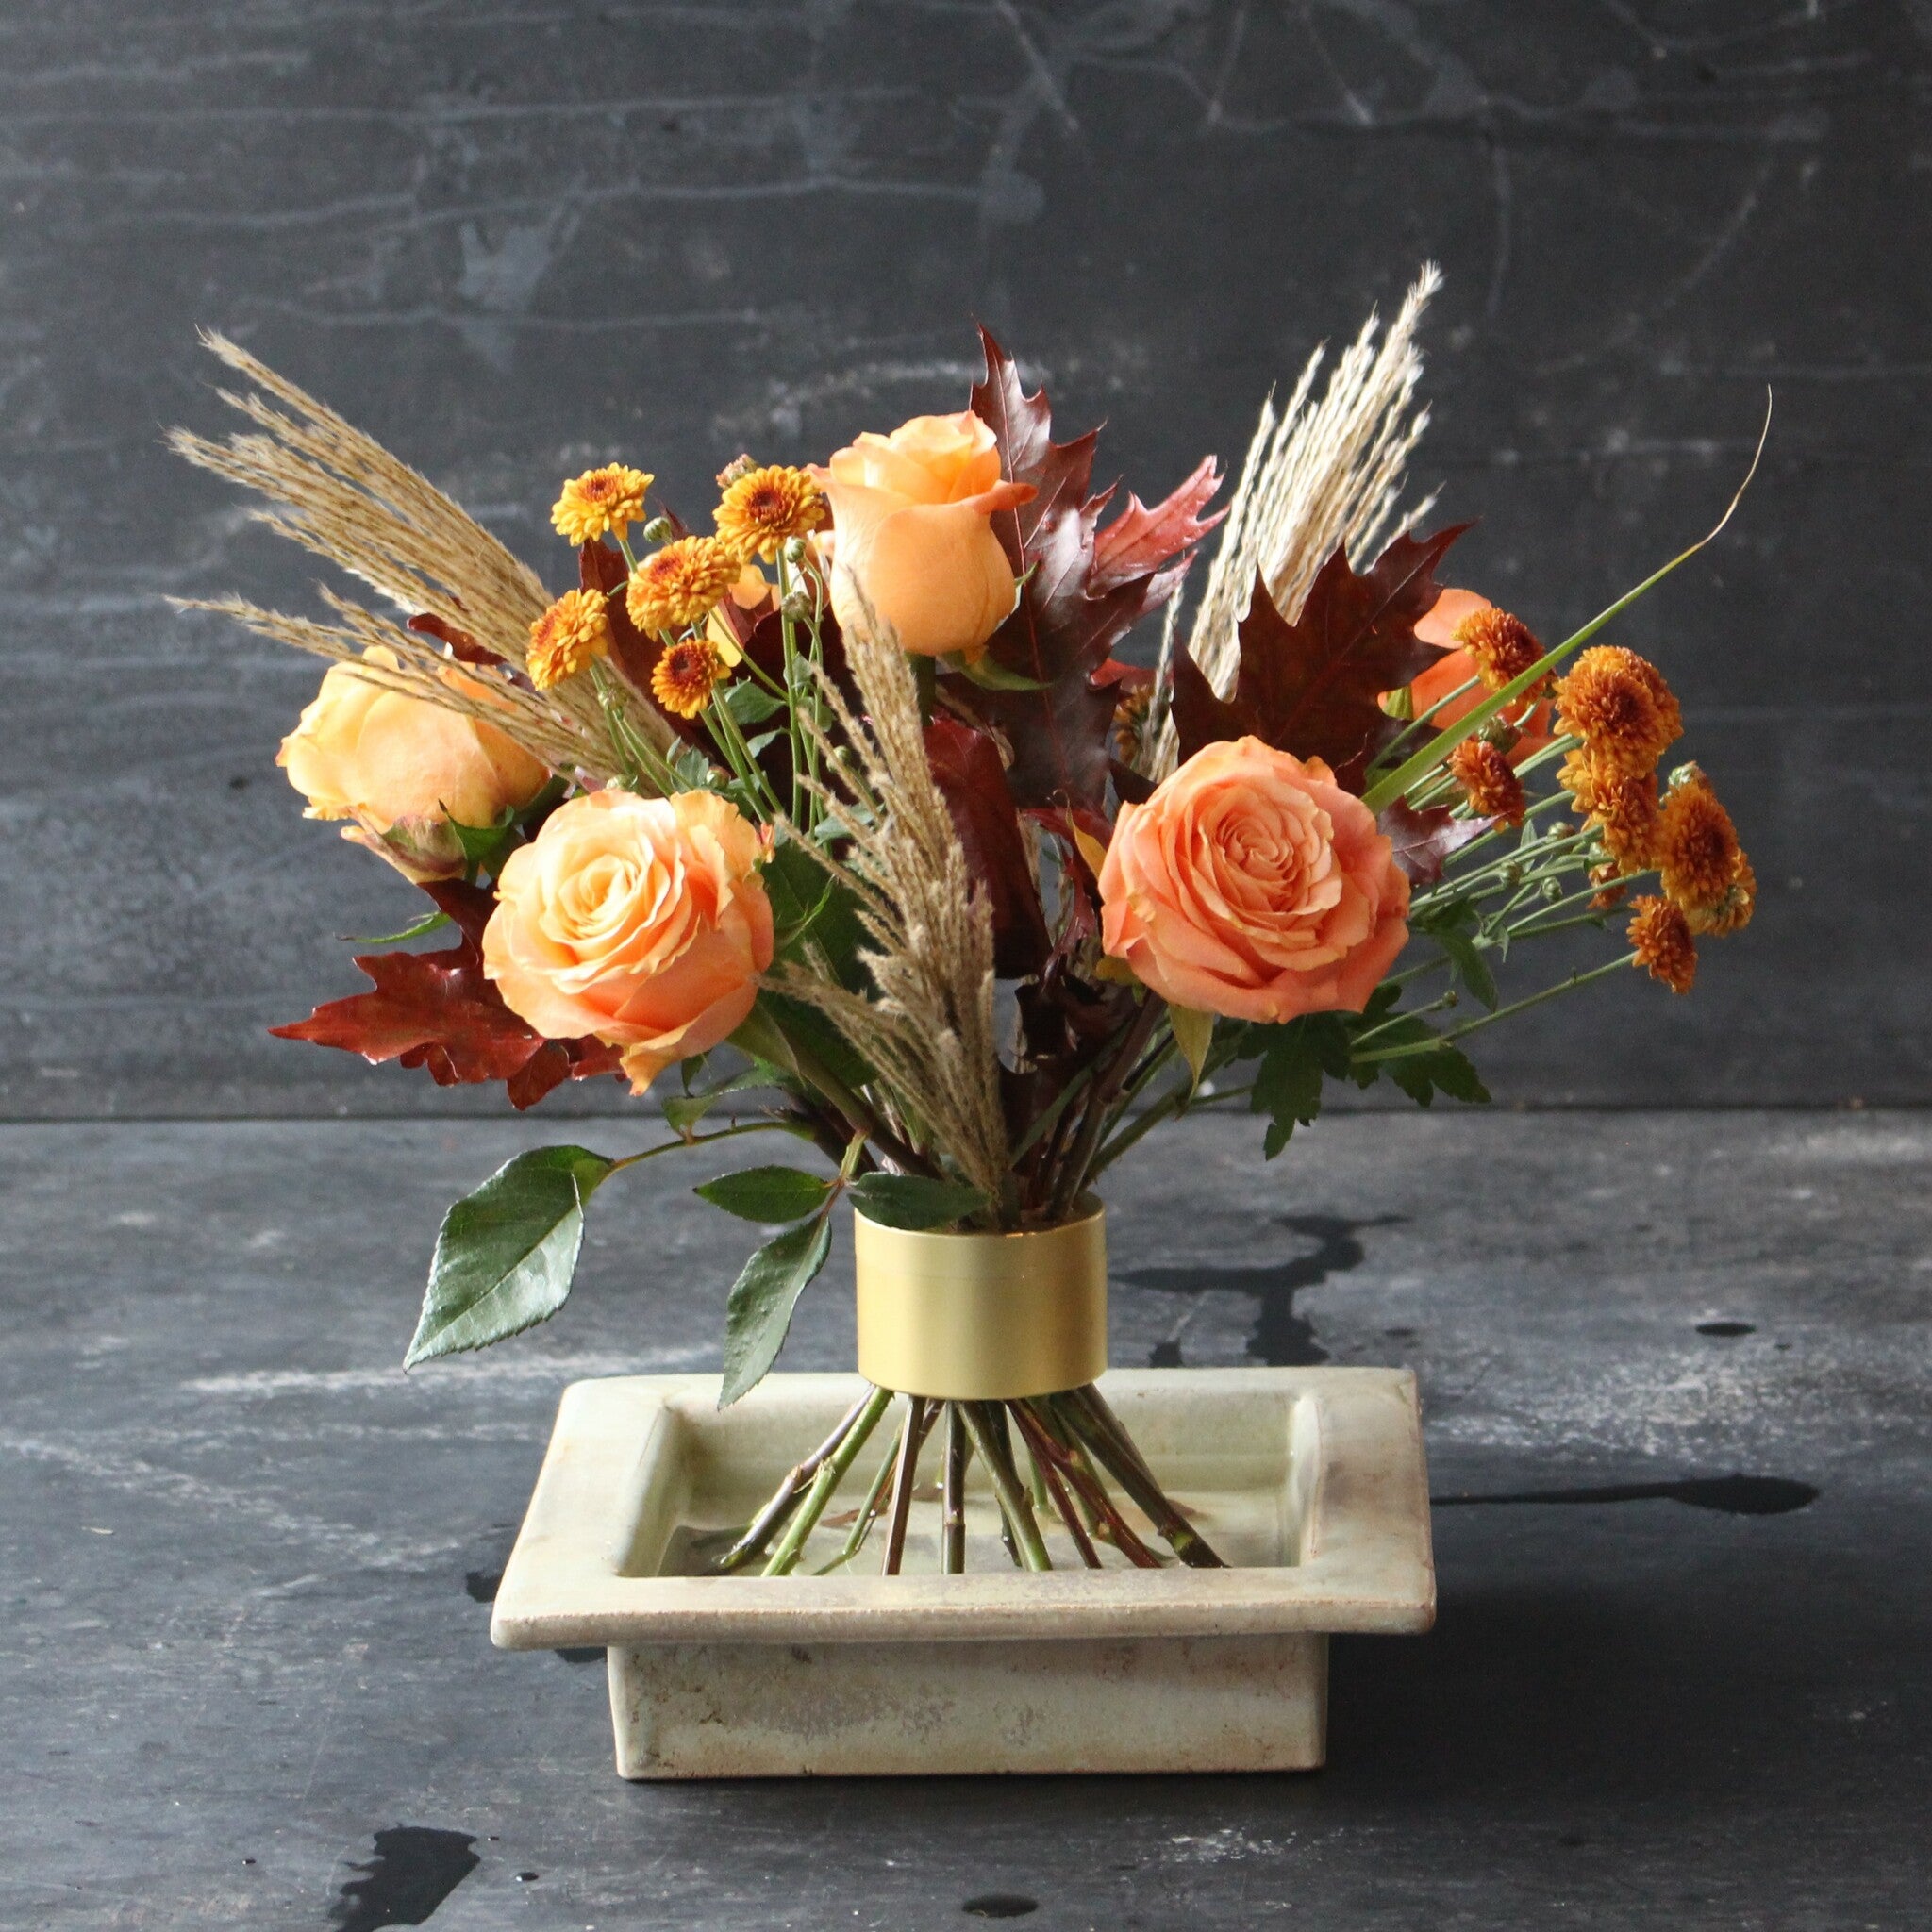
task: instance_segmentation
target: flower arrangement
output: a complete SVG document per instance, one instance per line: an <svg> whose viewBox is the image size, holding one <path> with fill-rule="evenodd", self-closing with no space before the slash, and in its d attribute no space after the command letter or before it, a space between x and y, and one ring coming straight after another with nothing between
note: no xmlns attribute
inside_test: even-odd
<svg viewBox="0 0 1932 1932"><path fill-rule="evenodd" d="M329 591L319 621L228 600L206 607L333 662L279 758L308 807L421 887L432 908L392 942L451 929L449 945L359 958L374 988L276 1032L428 1071L438 1083L501 1081L523 1108L566 1081L615 1076L659 1102L670 1138L618 1158L569 1144L521 1154L446 1216L408 1363L496 1341L553 1316L566 1301L591 1194L640 1161L773 1131L811 1143L823 1166L761 1165L720 1174L696 1191L725 1212L774 1228L729 1291L721 1403L737 1401L775 1361L798 1297L825 1263L841 1195L875 1229L1028 1234L1079 1224L1113 1163L1162 1123L1238 1102L1264 1119L1267 1158L1318 1115L1326 1083L1391 1081L1416 1103L1488 1098L1466 1047L1479 1031L1541 1001L1632 967L1687 993L1701 943L1749 924L1756 882L1728 815L1696 764L1660 773L1683 721L1658 669L1596 635L1682 557L1554 648L1513 614L1441 577L1461 525L1422 534L1430 505L1404 506L1404 469L1423 427L1415 332L1438 278L1426 270L1386 333L1373 317L1316 397L1319 351L1285 408L1267 407L1224 514L1213 458L1156 505L1093 486L1094 434L1055 442L1048 406L991 336L967 408L858 436L819 467L733 462L704 533L656 500L653 475L616 462L566 481L551 516L578 573L559 596L418 474L227 341L209 343L254 389L228 398L255 425L220 444L177 432L180 453L267 497L266 522L375 587L398 618ZM1041 1523L1058 1521L1084 1563L1217 1563L1091 1384L1007 1400L931 1399L915 1391L836 1563L849 1563L879 1524L887 1572L899 1568L924 1443L942 1438L942 1568L960 1567L959 1490L969 1457L982 1459L1015 1562L1049 1564ZM896 1398L873 1387L718 1559L792 1570L834 1490ZM1500 977L1537 958L1537 941L1587 928L1616 938L1605 959L1505 1000ZM1156 666L1120 655L1130 632L1164 616ZM1182 582L1211 541L1206 582L1184 625Z"/></svg>

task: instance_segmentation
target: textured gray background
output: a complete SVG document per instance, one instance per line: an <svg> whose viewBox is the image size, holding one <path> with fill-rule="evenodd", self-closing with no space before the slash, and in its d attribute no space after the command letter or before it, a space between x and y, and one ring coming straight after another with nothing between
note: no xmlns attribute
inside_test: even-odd
<svg viewBox="0 0 1932 1932"><path fill-rule="evenodd" d="M408 1111L446 1104L413 1077L262 1037L263 1026L359 985L336 937L408 918L408 890L300 816L270 760L316 675L306 661L161 608L163 591L305 599L311 570L158 448L163 425L219 423L194 326L220 325L413 458L561 583L567 561L544 524L558 475L615 453L648 463L689 506L739 448L792 458L962 397L977 314L1050 382L1067 425L1109 418L1108 455L1145 493L1169 487L1205 447L1238 456L1260 394L1435 256L1451 277L1427 336L1436 419L1416 475L1446 486L1445 513L1485 516L1459 569L1557 635L1705 526L1744 466L1769 380L1779 393L1772 453L1733 535L1631 617L1621 637L1657 655L1688 701L1690 741L1734 804L1765 889L1757 930L1710 955L1692 1001L1638 983L1492 1035L1483 1061L1506 1099L1619 1102L1924 1100L1932 1074L1924 1000L1926 426L1932 8L1920 0L1231 5L569 5L15 2L0 22L0 606L8 655L0 788L0 1106L16 1114Z"/></svg>

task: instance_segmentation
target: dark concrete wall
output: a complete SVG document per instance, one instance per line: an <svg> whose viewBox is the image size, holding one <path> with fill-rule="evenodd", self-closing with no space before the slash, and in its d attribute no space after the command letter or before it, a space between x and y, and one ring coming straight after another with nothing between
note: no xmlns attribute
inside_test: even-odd
<svg viewBox="0 0 1932 1932"><path fill-rule="evenodd" d="M1436 257L1451 278L1427 335L1436 418L1417 471L1455 516L1482 516L1460 572L1557 635L1705 527L1743 470L1770 382L1779 401L1767 465L1732 534L1622 625L1684 693L1690 739L1734 805L1765 888L1757 929L1709 955L1692 1000L1636 983L1492 1034L1484 1063L1509 1100L1924 1100L1932 1091L1932 1024L1924 1014L1927 436L1932 5L1322 0L1310 5L630 5L85 1L8 8L0 26L0 608L7 650L0 776L0 1105L15 1113L408 1110L442 1102L410 1077L262 1037L262 1026L358 984L335 934L386 930L410 915L407 889L300 817L271 757L316 675L308 662L162 608L162 592L307 597L308 561L248 527L231 496L159 450L163 425L219 423L194 325L223 326L418 462L561 583L566 562L543 518L559 475L612 453L645 462L693 506L735 451L794 458L962 397L979 315L1049 381L1066 424L1109 418L1109 457L1145 493L1168 487L1205 447L1237 458L1261 393Z"/></svg>

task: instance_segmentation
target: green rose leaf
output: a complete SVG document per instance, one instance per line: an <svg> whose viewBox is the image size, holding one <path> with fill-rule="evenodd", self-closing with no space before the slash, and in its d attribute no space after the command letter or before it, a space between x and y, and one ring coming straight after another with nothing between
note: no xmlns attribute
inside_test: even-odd
<svg viewBox="0 0 1932 1932"><path fill-rule="evenodd" d="M567 1145L529 1151L515 1157L474 1192L450 1208L441 1224L417 1331L405 1357L405 1369L433 1357L483 1347L535 1325L559 1310L569 1294L582 1238L584 1204L615 1163L581 1146Z"/></svg>
<svg viewBox="0 0 1932 1932"><path fill-rule="evenodd" d="M874 1172L850 1182L847 1191L857 1207L868 1219L882 1225L911 1231L923 1231L951 1224L987 1205L987 1197L981 1191L963 1183Z"/></svg>
<svg viewBox="0 0 1932 1932"><path fill-rule="evenodd" d="M823 1208L833 1191L831 1184L807 1172L780 1165L762 1165L728 1173L693 1189L706 1201L747 1221L770 1224L795 1222Z"/></svg>
<svg viewBox="0 0 1932 1932"><path fill-rule="evenodd" d="M798 1296L824 1265L830 1246L830 1217L823 1213L773 1238L752 1256L731 1290L727 1304L723 1378L718 1407L728 1407L749 1391L768 1372L783 1345Z"/></svg>

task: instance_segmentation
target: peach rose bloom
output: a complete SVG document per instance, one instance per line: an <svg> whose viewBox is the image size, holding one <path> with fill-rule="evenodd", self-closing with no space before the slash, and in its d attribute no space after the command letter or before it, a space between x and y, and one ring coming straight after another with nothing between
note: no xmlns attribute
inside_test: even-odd
<svg viewBox="0 0 1932 1932"><path fill-rule="evenodd" d="M1446 588L1414 629L1418 640L1438 647L1442 655L1415 679L1409 688L1418 716L1478 675L1473 654L1454 641L1456 626L1474 612L1495 608L1491 601L1471 591ZM1539 701L1523 701L1505 708L1501 715L1523 734L1509 754L1512 763L1548 745L1552 740L1548 704ZM1479 684L1437 710L1431 722L1438 729L1448 728L1491 694Z"/></svg>
<svg viewBox="0 0 1932 1932"><path fill-rule="evenodd" d="M869 608L908 653L929 657L975 653L1012 610L1018 596L1016 579L991 525L991 515L1032 500L1034 486L1001 481L999 454L991 429L970 409L956 415L915 417L887 437L866 432L811 475L831 502L837 540L831 588L832 608L842 628L862 627Z"/></svg>
<svg viewBox="0 0 1932 1932"><path fill-rule="evenodd" d="M758 976L772 963L774 920L758 868L768 848L759 831L727 801L703 791L649 800L617 789L570 799L550 816L533 842L511 853L497 882L498 904L484 932L484 969L511 1010L549 1039L593 1036L623 1048L623 1067L639 1093L671 1062L716 1047L744 1021L756 998Z"/></svg>
<svg viewBox="0 0 1932 1932"><path fill-rule="evenodd" d="M494 824L506 807L520 808L530 801L550 778L546 768L492 725L426 700L413 698L369 680L344 663L326 672L317 695L282 742L275 760L308 801L306 817L353 820L342 836L372 849L417 883L462 874L466 860L448 821L476 827ZM487 686L452 670L443 675L454 689L487 699ZM391 670L398 668L394 653L374 645L361 653L364 661Z"/></svg>
<svg viewBox="0 0 1932 1932"><path fill-rule="evenodd" d="M1143 806L1123 806L1100 874L1103 945L1152 990L1174 1005L1233 1018L1277 1024L1311 1011L1359 1011L1406 942L1409 884L1367 807L1338 785L1321 760L1302 761L1252 737L1205 746L1161 784Z"/></svg>

